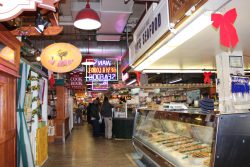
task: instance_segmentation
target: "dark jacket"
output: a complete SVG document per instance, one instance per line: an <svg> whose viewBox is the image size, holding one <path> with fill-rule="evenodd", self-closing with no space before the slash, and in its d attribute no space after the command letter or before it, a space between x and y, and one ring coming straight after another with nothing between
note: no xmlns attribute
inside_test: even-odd
<svg viewBox="0 0 250 167"><path fill-rule="evenodd" d="M90 109L90 118L93 117L97 119L98 121L100 119L99 112L100 112L100 108L98 104L91 104Z"/></svg>
<svg viewBox="0 0 250 167"><path fill-rule="evenodd" d="M104 102L101 108L101 112L103 117L112 117L112 110L113 106L108 102Z"/></svg>

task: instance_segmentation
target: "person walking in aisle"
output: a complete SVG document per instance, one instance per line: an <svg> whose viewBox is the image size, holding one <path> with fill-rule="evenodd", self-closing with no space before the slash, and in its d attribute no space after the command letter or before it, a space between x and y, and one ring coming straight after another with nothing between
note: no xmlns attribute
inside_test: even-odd
<svg viewBox="0 0 250 167"><path fill-rule="evenodd" d="M109 101L108 97L105 96L101 109L101 113L104 118L105 126L105 138L110 139L112 138L112 110L113 106L109 103Z"/></svg>
<svg viewBox="0 0 250 167"><path fill-rule="evenodd" d="M90 109L90 114L91 122L93 129L93 136L95 137L99 137L100 135L100 126L99 122L100 118L100 108L98 104L98 101L95 99L93 102L93 104L91 104Z"/></svg>
<svg viewBox="0 0 250 167"><path fill-rule="evenodd" d="M83 125L82 112L83 114L83 105L80 104L76 111L76 117L77 125Z"/></svg>

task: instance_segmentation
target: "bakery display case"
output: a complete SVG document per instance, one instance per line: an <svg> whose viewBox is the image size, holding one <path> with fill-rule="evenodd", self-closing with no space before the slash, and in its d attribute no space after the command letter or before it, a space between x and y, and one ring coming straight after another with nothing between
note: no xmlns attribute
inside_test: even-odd
<svg viewBox="0 0 250 167"><path fill-rule="evenodd" d="M246 113L213 115L212 114L208 115L197 113L188 113L145 110L139 109L136 114L134 126L133 143L136 150L143 155L157 166L166 167L245 167L250 166L250 162L248 160L248 156L250 151L245 148L250 148L250 129L246 127L250 127L250 114Z"/></svg>

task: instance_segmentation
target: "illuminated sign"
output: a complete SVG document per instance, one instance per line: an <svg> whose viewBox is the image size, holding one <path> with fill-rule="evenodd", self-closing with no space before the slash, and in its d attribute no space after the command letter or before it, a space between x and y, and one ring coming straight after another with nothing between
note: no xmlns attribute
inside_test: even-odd
<svg viewBox="0 0 250 167"><path fill-rule="evenodd" d="M43 50L41 54L41 62L44 67L51 71L59 73L63 73L71 71L78 67L80 65L82 58L82 56L80 50L74 46L68 43L55 43L48 46L44 49Z"/></svg>
<svg viewBox="0 0 250 167"><path fill-rule="evenodd" d="M83 75L80 73L73 73L75 74L71 74L70 77L70 85L71 89L83 89Z"/></svg>
<svg viewBox="0 0 250 167"><path fill-rule="evenodd" d="M122 81L126 81L129 77L129 74L127 73L123 74L122 72Z"/></svg>
<svg viewBox="0 0 250 167"><path fill-rule="evenodd" d="M92 90L107 90L108 88L108 81L104 81L98 82L100 81L94 81L96 82L92 82Z"/></svg>
<svg viewBox="0 0 250 167"><path fill-rule="evenodd" d="M118 63L116 59L103 59L95 58L95 64L90 66L86 66L86 81L118 81Z"/></svg>

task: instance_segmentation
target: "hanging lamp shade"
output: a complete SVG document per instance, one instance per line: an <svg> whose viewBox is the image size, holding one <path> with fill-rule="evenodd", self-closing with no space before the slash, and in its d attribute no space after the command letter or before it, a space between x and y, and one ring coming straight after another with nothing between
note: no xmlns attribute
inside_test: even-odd
<svg viewBox="0 0 250 167"><path fill-rule="evenodd" d="M98 15L94 10L90 8L89 1L87 1L86 7L78 13L74 22L74 26L80 29L87 30L92 30L97 29L101 27L100 19Z"/></svg>
<svg viewBox="0 0 250 167"><path fill-rule="evenodd" d="M95 63L95 61L93 57L91 56L85 56L84 58L83 56L82 63L80 64L85 65L94 65Z"/></svg>

